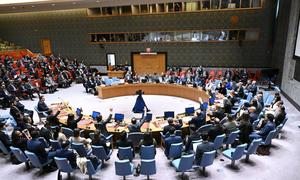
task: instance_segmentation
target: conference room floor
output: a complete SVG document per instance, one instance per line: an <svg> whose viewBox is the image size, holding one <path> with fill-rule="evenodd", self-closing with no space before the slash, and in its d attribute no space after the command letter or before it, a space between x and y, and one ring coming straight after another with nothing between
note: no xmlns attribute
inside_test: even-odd
<svg viewBox="0 0 300 180"><path fill-rule="evenodd" d="M231 180L235 179L252 180L256 179L259 180L280 180L284 179L289 180L296 180L300 179L300 175L298 171L300 167L300 157L299 155L300 143L299 139L300 135L299 120L300 114L292 104L283 98L287 111L289 119L283 129L282 139L274 139L272 143L271 154L268 156L263 156L253 155L250 157L251 163L246 163L242 160L236 162L238 169L233 169L229 167L230 161L221 155L216 158L213 165L207 168L208 177L203 177L197 169L186 173L185 179L214 179ZM135 96L130 96L101 100L96 96L85 93L82 85L74 85L70 88L66 89L61 89L54 94L45 94L46 102L49 103L60 101L62 99L69 101L72 107L82 107L85 114L89 114L93 110L99 109L105 116L108 112L108 108L113 107L115 112L119 110L127 116L134 116L129 112L133 106L135 100ZM25 164L16 165L12 165L6 157L0 155L0 165L1 179L11 178L16 180L23 179L47 179L51 180L57 178L57 171L46 173L40 175L38 169L31 168L30 170L25 170ZM154 115L159 115L166 110L175 110L176 113L180 113L188 106L197 106L196 102L173 97L145 95L144 99ZM150 177L153 179L181 179L180 173L175 171L175 169L170 165L170 161L166 158L162 150L158 147L156 158L157 174ZM110 160L106 162L105 167L98 172L94 177L96 179L123 179L115 175L114 162L117 158L116 155L117 151L115 149ZM88 175L83 175L79 170L72 174L72 179L88 179ZM29 100L23 102L26 107L30 109L37 103L37 97L34 102ZM146 179L146 176L141 175L137 177L129 176L126 179ZM140 162L140 159L137 155L133 162L136 166ZM1 115L9 110L0 110ZM62 177L66 179L66 173ZM101 110L103 107L103 113ZM36 120L36 116L33 118Z"/></svg>

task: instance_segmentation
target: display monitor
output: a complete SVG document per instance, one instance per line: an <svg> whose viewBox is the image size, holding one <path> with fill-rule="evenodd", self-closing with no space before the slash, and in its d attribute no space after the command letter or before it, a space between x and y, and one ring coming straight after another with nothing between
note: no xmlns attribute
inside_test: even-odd
<svg viewBox="0 0 300 180"><path fill-rule="evenodd" d="M124 114L119 113L115 113L115 114L114 118L116 122L122 122L124 119Z"/></svg>
<svg viewBox="0 0 300 180"><path fill-rule="evenodd" d="M194 107L188 107L186 108L185 109L185 114L189 116L194 114L195 110Z"/></svg>
<svg viewBox="0 0 300 180"><path fill-rule="evenodd" d="M174 118L174 111L167 111L165 112L164 113L164 119L166 119L170 117Z"/></svg>

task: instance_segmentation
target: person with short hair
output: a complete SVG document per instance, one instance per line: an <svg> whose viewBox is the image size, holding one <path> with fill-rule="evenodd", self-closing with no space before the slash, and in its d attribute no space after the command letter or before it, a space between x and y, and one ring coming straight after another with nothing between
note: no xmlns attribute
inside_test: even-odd
<svg viewBox="0 0 300 180"><path fill-rule="evenodd" d="M170 127L169 132L169 138L168 136L165 140L165 154L168 158L169 154L169 152L171 145L171 144L178 143L182 142L182 140L181 136L176 136L175 133L175 129L176 131L175 127Z"/></svg>
<svg viewBox="0 0 300 180"><path fill-rule="evenodd" d="M65 141L61 143L61 149L56 150L53 154L50 155L53 156L49 158L51 158L55 157L62 158L66 158L69 162L73 169L77 168L76 159L76 155L73 150L68 149L70 144L68 141Z"/></svg>
<svg viewBox="0 0 300 180"><path fill-rule="evenodd" d="M275 115L269 114L266 115L266 119L267 123L260 129L261 130L257 132L253 132L250 136L250 139L257 139L259 138L266 139L267 135L268 137L269 132L275 129L274 116Z"/></svg>
<svg viewBox="0 0 300 180"><path fill-rule="evenodd" d="M208 152L214 150L214 143L210 142L209 141L209 137L207 133L205 133L201 135L203 142L201 144L197 145L195 156L195 160L196 164L200 164L202 157L205 152Z"/></svg>

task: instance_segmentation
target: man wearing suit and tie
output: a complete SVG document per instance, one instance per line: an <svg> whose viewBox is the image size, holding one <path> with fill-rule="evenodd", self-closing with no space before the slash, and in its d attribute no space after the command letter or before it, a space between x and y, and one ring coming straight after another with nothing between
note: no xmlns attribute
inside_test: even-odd
<svg viewBox="0 0 300 180"><path fill-rule="evenodd" d="M175 128L173 127L172 126L169 130L169 134L170 136L165 139L165 154L168 158L170 148L171 146L171 144L178 143L182 142L182 140L181 136L176 136L175 133Z"/></svg>

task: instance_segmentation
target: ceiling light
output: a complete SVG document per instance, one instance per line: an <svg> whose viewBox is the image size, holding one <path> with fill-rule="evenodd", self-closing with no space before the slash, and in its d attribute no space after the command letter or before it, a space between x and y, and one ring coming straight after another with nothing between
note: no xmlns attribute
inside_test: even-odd
<svg viewBox="0 0 300 180"><path fill-rule="evenodd" d="M12 9L16 9L16 7L12 7Z"/></svg>
<svg viewBox="0 0 300 180"><path fill-rule="evenodd" d="M75 5L77 3L75 2L71 3Z"/></svg>
<svg viewBox="0 0 300 180"><path fill-rule="evenodd" d="M52 4L52 6L55 6L55 4Z"/></svg>
<svg viewBox="0 0 300 180"><path fill-rule="evenodd" d="M30 7L34 8L36 6L33 5Z"/></svg>

